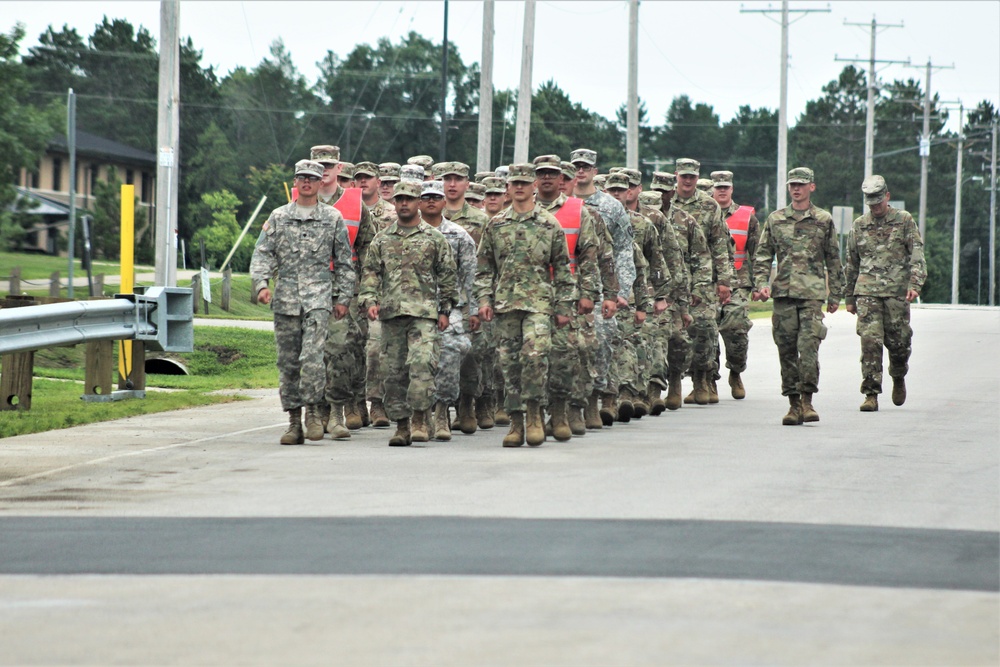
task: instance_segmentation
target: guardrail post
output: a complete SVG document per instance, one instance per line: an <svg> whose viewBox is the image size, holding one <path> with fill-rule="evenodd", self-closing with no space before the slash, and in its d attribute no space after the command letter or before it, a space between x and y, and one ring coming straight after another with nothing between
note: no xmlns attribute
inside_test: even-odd
<svg viewBox="0 0 1000 667"><path fill-rule="evenodd" d="M58 271L54 271L50 276L49 297L60 297L60 274Z"/></svg>
<svg viewBox="0 0 1000 667"><path fill-rule="evenodd" d="M85 361L85 395L92 395L111 396L112 392L113 356L113 341L109 340L86 342Z"/></svg>
<svg viewBox="0 0 1000 667"><path fill-rule="evenodd" d="M223 278L221 292L221 307L224 312L229 312L230 310L232 274L232 268L227 267L223 273Z"/></svg>
<svg viewBox="0 0 1000 667"><path fill-rule="evenodd" d="M193 313L198 315L199 309L199 303L201 300L201 279L199 273L195 273L191 279L191 285L193 297Z"/></svg>
<svg viewBox="0 0 1000 667"><path fill-rule="evenodd" d="M21 294L20 284L21 280L21 269L18 265L11 269L11 275L9 281L9 294L16 296Z"/></svg>
<svg viewBox="0 0 1000 667"><path fill-rule="evenodd" d="M1 355L0 360L0 365L2 369L0 376L0 410L30 410L32 394L33 364L34 351L30 351Z"/></svg>
<svg viewBox="0 0 1000 667"><path fill-rule="evenodd" d="M123 376L119 373L118 390L131 390L138 391L146 389L145 356L145 346L143 341L133 340L131 343L131 354L126 367L128 374ZM119 354L121 354L126 346L122 340L119 344ZM129 382L131 379L131 387Z"/></svg>
<svg viewBox="0 0 1000 667"><path fill-rule="evenodd" d="M92 287L93 293L90 295L93 297L103 297L104 281L105 276L102 272L101 274L96 274L93 278Z"/></svg>

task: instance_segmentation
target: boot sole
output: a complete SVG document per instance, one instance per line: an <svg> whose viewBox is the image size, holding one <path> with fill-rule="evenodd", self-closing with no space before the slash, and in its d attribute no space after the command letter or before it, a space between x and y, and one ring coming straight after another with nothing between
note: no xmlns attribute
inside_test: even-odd
<svg viewBox="0 0 1000 667"><path fill-rule="evenodd" d="M383 421L381 420L377 420L373 421L372 426L375 428L390 428L391 422L387 419Z"/></svg>

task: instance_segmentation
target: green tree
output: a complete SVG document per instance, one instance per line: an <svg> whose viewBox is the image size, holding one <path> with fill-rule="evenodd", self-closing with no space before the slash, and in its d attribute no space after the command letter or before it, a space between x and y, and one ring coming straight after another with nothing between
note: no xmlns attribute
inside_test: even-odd
<svg viewBox="0 0 1000 667"><path fill-rule="evenodd" d="M753 109L747 105L742 105L735 116L722 127L726 156L724 169L734 172L734 199L741 204L754 206L761 221L768 212L767 205L776 202L775 185L775 173L777 161L777 112L766 108ZM764 202L765 190L768 189L770 202ZM777 187L784 187L783 183L779 183Z"/></svg>
<svg viewBox="0 0 1000 667"><path fill-rule="evenodd" d="M94 205L92 209L92 222L90 231L91 245L91 254L94 259L118 259L120 255L121 235L121 188L122 182L118 177L117 171L114 167L108 169L108 176L106 181L99 181L95 184L94 193ZM77 256L83 256L77 248Z"/></svg>
<svg viewBox="0 0 1000 667"><path fill-rule="evenodd" d="M600 168L624 164L624 145L622 136L617 126L606 118L589 111L580 102L573 102L554 80L550 79L539 86L532 99L532 116L529 153L530 157L545 154L557 154L565 160L569 159L572 150L583 147L597 151Z"/></svg>
<svg viewBox="0 0 1000 667"><path fill-rule="evenodd" d="M720 126L720 119L711 105L701 103L693 104L688 95L680 95L673 100L665 116L664 125L657 129L652 144L654 156L666 161L662 168L668 171L673 171L673 160L684 157L700 160L702 172L706 174L714 170L725 168L725 159L728 153L723 144L723 136Z"/></svg>
<svg viewBox="0 0 1000 667"><path fill-rule="evenodd" d="M208 222L195 232L192 238L191 249L192 255L196 255L202 241L205 245L206 262L208 267L219 268L239 236L241 229L236 216L240 201L234 194L227 190L221 190L202 194L200 205L196 207L196 216ZM231 262L235 270L247 270L254 245L253 238L248 234L242 241ZM192 267L198 262L192 261Z"/></svg>

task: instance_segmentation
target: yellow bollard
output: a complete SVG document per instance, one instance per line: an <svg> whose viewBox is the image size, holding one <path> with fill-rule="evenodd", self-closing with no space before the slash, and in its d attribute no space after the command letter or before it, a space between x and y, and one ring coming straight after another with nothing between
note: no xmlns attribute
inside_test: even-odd
<svg viewBox="0 0 1000 667"><path fill-rule="evenodd" d="M135 192L134 185L123 184L120 191L121 207L121 232L120 236L121 294L129 294L134 292L134 214ZM120 341L118 367L119 377L127 380L131 374L132 369L127 367L132 358L132 341Z"/></svg>

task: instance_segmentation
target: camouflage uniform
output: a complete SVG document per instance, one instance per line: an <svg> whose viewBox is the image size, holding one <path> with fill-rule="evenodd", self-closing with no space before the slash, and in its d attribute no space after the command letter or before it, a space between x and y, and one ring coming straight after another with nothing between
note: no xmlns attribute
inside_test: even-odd
<svg viewBox="0 0 1000 667"><path fill-rule="evenodd" d="M395 421L409 418L412 412L426 411L432 405L435 387L435 373L438 364L440 338L436 321L440 314L450 314L456 299L456 267L449 244L442 234L426 223L421 222L415 227L402 227L397 223L378 235L372 242L365 259L359 300L364 311L374 305L379 306L379 319L382 323L382 364L386 378L392 378L385 386L384 405L388 418Z"/></svg>
<svg viewBox="0 0 1000 667"><path fill-rule="evenodd" d="M582 407L594 391L599 389L597 379L599 375L598 364L598 357L601 347L597 332L597 322L604 319L595 302L595 312L585 316L580 323L580 344L581 362L586 372L581 374L573 392L571 403L574 407ZM597 261L603 293L603 301L616 301L620 288L616 272L612 236L598 210L585 204L584 210L588 211L593 221L597 240ZM607 378L607 370L602 377Z"/></svg>
<svg viewBox="0 0 1000 667"><path fill-rule="evenodd" d="M911 348L910 308L906 296L907 290L920 291L926 278L926 265L923 253L923 241L910 213L889 206L885 216L877 219L869 212L855 220L848 239L847 262L844 270L846 281L846 303L857 307L857 333L861 338L862 394L876 395L882 392L883 346L888 350L890 378L901 379L906 375Z"/></svg>
<svg viewBox="0 0 1000 667"><path fill-rule="evenodd" d="M779 352L783 396L817 393L819 374L818 349L827 332L823 319L823 303L838 304L843 295L843 283L836 230L830 214L812 204L806 211L797 211L790 205L772 213L764 224L753 267L753 279L756 289L767 285L772 262L777 259L777 268L771 291L774 302L772 335ZM796 168L792 174L804 168Z"/></svg>
<svg viewBox="0 0 1000 667"><path fill-rule="evenodd" d="M319 202L305 218L297 203L292 202L274 210L268 219L252 257L250 271L255 293L266 287L271 276L276 274L274 293L270 306L274 313L274 326L282 408L287 411L324 402L323 344L334 303L348 305L354 291L355 279L347 230L342 215L335 209ZM328 265L332 256L337 270L331 275Z"/></svg>
<svg viewBox="0 0 1000 667"><path fill-rule="evenodd" d="M448 328L441 334L441 347L438 368L435 378L435 402L443 402L449 405L457 402L460 392L460 371L472 345L464 324L463 309L474 303L473 298L474 283L477 267L476 245L468 232L456 223L443 219L437 229L443 235L451 247L457 270L458 299L450 315ZM478 314L478 309L472 309L471 315Z"/></svg>
<svg viewBox="0 0 1000 667"><path fill-rule="evenodd" d="M739 270L733 265L734 280L729 303L721 307L718 328L725 346L727 368L736 373L743 373L746 369L749 339L748 332L753 325L749 317L749 304L753 286L753 262L760 237L760 225L755 215L751 214L748 226L744 260ZM734 213L740 206L734 202L723 212L724 220ZM719 367L718 354L715 368ZM719 379L717 372L715 379Z"/></svg>
<svg viewBox="0 0 1000 667"><path fill-rule="evenodd" d="M553 216L536 205L530 212L518 213L511 207L492 219L485 229L478 251L478 269L475 286L480 309L490 306L494 309L499 362L505 385L504 409L508 412L525 412L525 401L536 401L545 405L549 353L551 349L551 317L557 314L571 317L578 297L574 278L570 271L567 246L561 226Z"/></svg>
<svg viewBox="0 0 1000 667"><path fill-rule="evenodd" d="M366 397L370 400L380 399L384 392L384 377L380 369L381 321L367 321L368 335L365 350L366 361L365 366L366 371L365 388ZM386 229L396 222L397 218L394 207L390 202L380 198L374 205L369 207L378 231Z"/></svg>

